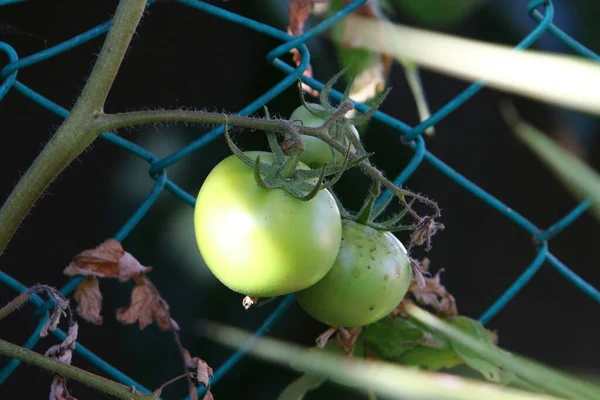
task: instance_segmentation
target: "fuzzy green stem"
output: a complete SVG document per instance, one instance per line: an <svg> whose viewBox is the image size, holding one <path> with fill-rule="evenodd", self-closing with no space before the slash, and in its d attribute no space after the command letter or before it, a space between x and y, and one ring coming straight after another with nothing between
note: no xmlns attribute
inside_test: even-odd
<svg viewBox="0 0 600 400"><path fill-rule="evenodd" d="M63 295L54 288L46 285L34 285L26 291L27 292L22 293L5 306L0 309L0 320L6 317L27 303L31 298L31 294L46 293L49 298L60 299L66 304L68 304L67 300L63 296Z"/></svg>
<svg viewBox="0 0 600 400"><path fill-rule="evenodd" d="M231 115L201 111L173 110L156 110L152 111L138 111L123 113L98 115L94 123L96 130L107 131L127 127L164 122L179 122L196 123L225 124L257 130L264 130L282 133L288 133L294 129L291 121L261 119L254 117ZM384 177L382 173L366 159L359 164L364 173L373 180L378 182L395 193L402 201L405 196L413 197L435 209L435 216L439 217L441 213L436 203L426 198L407 190L398 187ZM342 144L332 138L328 133L327 126L323 125L319 127L302 127L298 129L301 134L318 138L326 143L342 154L347 150ZM349 162L357 160L360 156L352 154Z"/></svg>
<svg viewBox="0 0 600 400"><path fill-rule="evenodd" d="M135 391L132 388L91 373L76 367L60 362L28 349L23 348L0 339L0 354L7 357L18 359L26 363L79 382L115 397L126 400L142 400L159 399L158 394L146 394Z"/></svg>
<svg viewBox="0 0 600 400"><path fill-rule="evenodd" d="M121 0L117 8L112 24L97 61L83 90L71 112L43 150L38 156L9 196L0 210L0 256L20 224L32 206L51 183L102 131L91 123L95 115L101 114L109 91L146 5L146 0Z"/></svg>
<svg viewBox="0 0 600 400"><path fill-rule="evenodd" d="M0 309L0 320L1 320L15 311L28 302L30 298L31 294L28 292L24 292L15 298L8 304Z"/></svg>

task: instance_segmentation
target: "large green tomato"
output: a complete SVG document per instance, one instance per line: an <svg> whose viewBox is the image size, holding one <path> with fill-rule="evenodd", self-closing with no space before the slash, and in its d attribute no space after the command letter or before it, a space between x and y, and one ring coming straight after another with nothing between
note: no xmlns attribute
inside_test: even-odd
<svg viewBox="0 0 600 400"><path fill-rule="evenodd" d="M405 247L392 233L380 231L354 221L342 220L342 244L334 265L325 277L314 285L295 294L297 300L302 308L315 319L334 327L359 327L375 322L389 314L401 301L407 292L412 278L412 271L409 258Z"/></svg>
<svg viewBox="0 0 600 400"><path fill-rule="evenodd" d="M313 168L317 168L321 167L326 163L332 163L341 164L345 156L336 150L334 159L329 145L321 140L315 137L303 135L302 139L306 149L301 156L301 161ZM316 128L321 126L327 119L327 112L325 108L319 104L315 103L311 103L312 108L318 109L322 116L318 116L309 111L303 104L295 109L290 116L289 121L298 120L302 121L304 126ZM352 133L359 139L359 134L356 128L352 124Z"/></svg>
<svg viewBox="0 0 600 400"><path fill-rule="evenodd" d="M322 190L310 201L301 201L282 189L266 189L258 186L254 177L254 171L232 154L219 163L210 173L199 191L194 213L195 235L201 255L212 273L225 285L234 291L248 296L265 297L283 295L309 287L325 276L335 261L341 242L341 218L336 202L329 191ZM261 162L273 163L272 153L260 152L244 152L247 156L254 159L260 154ZM306 165L300 163L298 168L309 169Z"/></svg>

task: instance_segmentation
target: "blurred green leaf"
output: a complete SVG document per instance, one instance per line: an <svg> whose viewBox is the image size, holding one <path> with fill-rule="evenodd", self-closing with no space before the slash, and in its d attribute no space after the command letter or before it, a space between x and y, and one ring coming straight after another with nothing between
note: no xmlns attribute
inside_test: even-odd
<svg viewBox="0 0 600 400"><path fill-rule="evenodd" d="M458 342L451 340L451 345L461 359L470 367L478 371L487 379L496 382L508 383L515 375L502 370L499 364L492 362L481 357L479 353ZM494 339L494 334L486 329L481 323L472 319L462 316L458 316L447 320L446 322L459 329L464 333L468 335L473 339L487 346L495 346Z"/></svg>
<svg viewBox="0 0 600 400"><path fill-rule="evenodd" d="M423 324L445 336L453 343L453 347L459 345L477 355L480 359L485 360L494 365L502 366L504 370L514 373L520 384L526 383L533 387L538 387L549 394L575 400L600 399L600 387L567 374L555 370L538 363L508 352L496 346L481 338L477 339L459 327L444 321L425 311L413 305L409 305L405 308L409 315Z"/></svg>
<svg viewBox="0 0 600 400"><path fill-rule="evenodd" d="M512 106L505 105L502 110L505 118L516 134L554 173L564 186L569 190L580 200L591 198L595 204L592 210L595 216L600 219L600 176L597 172L574 155L557 144L545 134L533 126L521 120Z"/></svg>
<svg viewBox="0 0 600 400"><path fill-rule="evenodd" d="M406 351L415 347L425 338L424 332L410 321L403 318L395 318L387 317L367 326L366 326L356 342L361 342L367 355L372 355L385 360L394 360Z"/></svg>
<svg viewBox="0 0 600 400"><path fill-rule="evenodd" d="M338 24L341 34L331 36L332 41L339 43L341 39L355 47L390 55L397 60L408 60L422 67L460 79L470 81L486 80L488 87L501 90L596 115L600 115L600 91L598 87L600 80L600 66L595 62L580 57L529 50L517 51L512 47L468 39L432 31L351 14Z"/></svg>
<svg viewBox="0 0 600 400"><path fill-rule="evenodd" d="M276 400L303 400L308 391L314 390L320 387L326 380L326 379L322 377L318 377L311 375L307 374L303 374L284 389L280 394Z"/></svg>
<svg viewBox="0 0 600 400"><path fill-rule="evenodd" d="M255 338L250 333L234 327L206 322L199 327L199 333L223 344L237 348L247 346L248 353L289 368L291 363L315 376L320 376L366 394L371 392L380 398L422 400L546 400L555 399L554 397L544 396L508 387L502 387L484 382L443 374L420 371L412 367L405 367L390 363L346 357L327 352L308 351L303 347L271 338ZM458 330L460 335L469 337ZM247 342L252 338L251 346Z"/></svg>
<svg viewBox="0 0 600 400"><path fill-rule="evenodd" d="M403 353L396 361L401 364L409 366L417 366L424 369L432 371L437 371L443 369L448 369L464 363L464 362L458 355L454 348L450 347L435 348L429 347L416 347Z"/></svg>

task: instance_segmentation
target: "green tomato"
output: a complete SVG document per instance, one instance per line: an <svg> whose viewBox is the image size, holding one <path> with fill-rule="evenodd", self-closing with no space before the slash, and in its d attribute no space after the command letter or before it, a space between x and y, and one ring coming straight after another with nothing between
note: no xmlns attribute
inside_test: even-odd
<svg viewBox="0 0 600 400"><path fill-rule="evenodd" d="M306 149L301 156L301 161L313 168L317 168L321 167L326 163L331 163L339 164L343 163L344 155L336 150L334 159L329 145L316 137L302 135L302 139ZM289 121L298 120L302 121L305 127L320 127L327 119L328 115L326 110L322 105L315 103L311 103L312 108L318 109L318 113L323 115L318 116L309 111L303 104L295 109L290 116ZM352 133L359 139L359 134L356 128L352 124Z"/></svg>
<svg viewBox="0 0 600 400"><path fill-rule="evenodd" d="M232 154L219 163L208 175L199 192L194 213L195 235L200 252L209 269L224 285L237 292L249 296L264 297L284 295L311 286L325 276L335 261L341 242L341 217L336 202L329 191L323 189L311 201L302 201L282 189L266 189L258 186L254 177L254 171ZM273 163L273 154L264 152L244 152L247 156L254 159L260 154L261 162ZM298 168L309 169L306 165L299 163Z"/></svg>
<svg viewBox="0 0 600 400"><path fill-rule="evenodd" d="M404 246L392 233L380 231L354 221L342 220L342 244L334 265L325 277L314 285L295 294L298 303L312 317L328 325L336 327L357 327L367 325L377 321L389 314L401 302L409 287L413 275L408 254Z"/></svg>

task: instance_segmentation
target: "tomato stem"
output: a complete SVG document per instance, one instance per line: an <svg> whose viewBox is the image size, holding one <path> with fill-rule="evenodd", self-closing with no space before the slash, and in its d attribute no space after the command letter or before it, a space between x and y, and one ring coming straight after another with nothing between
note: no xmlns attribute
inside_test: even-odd
<svg viewBox="0 0 600 400"><path fill-rule="evenodd" d="M124 400L135 400L156 399L160 398L158 394L147 394L139 392L134 389L84 370L48 357L31 350L19 346L0 339L0 355L20 360L26 363L79 382L103 392Z"/></svg>
<svg viewBox="0 0 600 400"><path fill-rule="evenodd" d="M20 180L7 199L0 210L0 254L2 254L7 245L32 206L51 183L73 160L79 156L102 131L100 127L92 123L96 116L103 115L103 107L117 72L146 6L146 0L120 1L115 13L112 24L99 56L87 81L71 112Z"/></svg>
<svg viewBox="0 0 600 400"><path fill-rule="evenodd" d="M97 116L93 123L95 130L108 131L120 128L150 124L154 124L158 122L175 122L224 124L227 120L228 125L248 128L254 130L263 130L282 133L294 132L318 138L343 154L347 150L344 146L330 136L325 125L318 127L300 127L297 132L292 121L284 120L268 120L249 116L229 115L218 113L175 109L169 110L137 111L113 114L104 114ZM384 177L382 173L366 159L359 164L363 172L370 178L379 182L394 193L406 207L405 196L414 198L434 209L434 217L439 218L442 212L434 201L406 189L400 188ZM354 162L361 158L356 154L351 154L349 162ZM421 218L409 207L409 213L414 217Z"/></svg>

